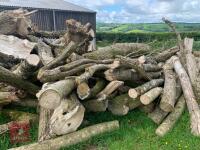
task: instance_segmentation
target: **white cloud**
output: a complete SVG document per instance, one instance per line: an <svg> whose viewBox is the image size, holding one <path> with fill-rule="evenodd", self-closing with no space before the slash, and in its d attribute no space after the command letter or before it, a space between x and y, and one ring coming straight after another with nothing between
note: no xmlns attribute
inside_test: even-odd
<svg viewBox="0 0 200 150"><path fill-rule="evenodd" d="M156 22L160 22L162 17L164 16L169 18L174 21L191 22L200 22L200 0L84 0L84 4L82 0L71 0L70 2L92 9L96 11L97 11L97 21L106 22ZM115 10L116 5L118 8L120 5L120 10ZM113 10L111 9L107 10L106 7L112 8L113 6Z"/></svg>

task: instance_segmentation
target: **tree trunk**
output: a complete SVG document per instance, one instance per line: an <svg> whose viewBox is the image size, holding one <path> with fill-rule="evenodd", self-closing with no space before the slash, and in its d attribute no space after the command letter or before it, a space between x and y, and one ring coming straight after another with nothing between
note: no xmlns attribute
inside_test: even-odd
<svg viewBox="0 0 200 150"><path fill-rule="evenodd" d="M163 79L155 79L153 80L152 80L134 89L130 89L128 93L131 98L136 98L143 94L145 94L145 93L153 88L157 87L162 85L164 81Z"/></svg>
<svg viewBox="0 0 200 150"><path fill-rule="evenodd" d="M185 70L181 64L179 58L174 56L173 58L172 56L173 64L174 64L174 68L176 72L177 73L181 83L184 95L187 105L190 114L191 126L191 130L192 134L196 136L200 136L200 112L199 107L194 94L190 80Z"/></svg>
<svg viewBox="0 0 200 150"><path fill-rule="evenodd" d="M170 113L162 123L156 130L156 134L159 136L163 137L166 134L173 128L175 124L181 116L185 109L185 101L184 96L181 96L178 101L175 107L173 112Z"/></svg>
<svg viewBox="0 0 200 150"><path fill-rule="evenodd" d="M148 105L158 98L161 94L163 90L163 88L159 87L158 87L151 89L151 90L144 94L140 96L140 100L142 104L147 105Z"/></svg>
<svg viewBox="0 0 200 150"><path fill-rule="evenodd" d="M60 105L62 99L71 93L72 91L75 87L75 81L72 79L65 79L67 80L62 80L54 83L48 84L44 84L43 88L42 89L37 95L37 96L39 100L39 105L44 108L50 109L54 109Z"/></svg>
<svg viewBox="0 0 200 150"><path fill-rule="evenodd" d="M136 56L139 52L141 56L142 55L147 51L150 49L148 45L144 44L136 43L119 43L109 46L100 48L96 51L92 51L94 52L84 54L83 56L90 59L100 60L109 59L113 59L118 55L125 56L133 52L136 52Z"/></svg>
<svg viewBox="0 0 200 150"><path fill-rule="evenodd" d="M163 68L165 77L164 90L160 103L160 108L164 111L168 112L172 112L174 109L175 104L177 99L176 98L176 75L173 70L173 66L170 61L172 60L168 60L168 61L164 66Z"/></svg>

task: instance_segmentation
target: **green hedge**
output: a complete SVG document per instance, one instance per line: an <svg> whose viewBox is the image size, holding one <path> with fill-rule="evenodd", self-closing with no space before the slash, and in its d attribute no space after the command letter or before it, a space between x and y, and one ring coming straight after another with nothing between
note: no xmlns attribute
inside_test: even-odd
<svg viewBox="0 0 200 150"><path fill-rule="evenodd" d="M174 39L176 38L175 33L170 32L160 33L114 33L100 32L98 33L97 34L97 41L101 41L118 42L148 42L156 40L161 41L172 39ZM186 33L181 33L181 35L183 38L186 37L192 37L196 40L200 40L200 32L184 32Z"/></svg>

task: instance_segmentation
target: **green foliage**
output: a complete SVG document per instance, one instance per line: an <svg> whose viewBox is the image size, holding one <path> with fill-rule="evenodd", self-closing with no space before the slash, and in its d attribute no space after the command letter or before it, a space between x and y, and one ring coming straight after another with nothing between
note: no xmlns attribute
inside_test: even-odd
<svg viewBox="0 0 200 150"><path fill-rule="evenodd" d="M118 42L150 42L155 40L160 41L165 41L171 39L176 39L176 37L175 33L171 32L156 32L142 33L138 32L134 33L121 33L117 32L115 33L101 32L97 32L97 41L101 41ZM187 37L193 37L196 41L200 40L200 32L182 32L181 34L182 38Z"/></svg>

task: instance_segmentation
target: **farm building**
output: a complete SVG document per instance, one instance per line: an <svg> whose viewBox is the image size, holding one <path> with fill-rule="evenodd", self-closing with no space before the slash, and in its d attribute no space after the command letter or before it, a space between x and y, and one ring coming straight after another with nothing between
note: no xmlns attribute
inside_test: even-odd
<svg viewBox="0 0 200 150"><path fill-rule="evenodd" d="M39 29L39 30L54 31L65 30L66 28L65 24L65 20L70 19L74 19L79 21L84 24L88 22L92 24L94 30L96 30L96 12L70 3L63 0L4 0L0 1L0 10L7 10L20 8L24 8L30 10L38 10L38 12L33 15L32 16L31 20L32 18L33 23L35 23Z"/></svg>

